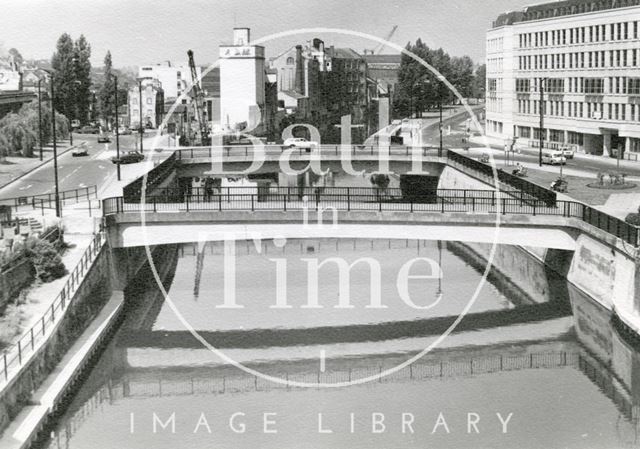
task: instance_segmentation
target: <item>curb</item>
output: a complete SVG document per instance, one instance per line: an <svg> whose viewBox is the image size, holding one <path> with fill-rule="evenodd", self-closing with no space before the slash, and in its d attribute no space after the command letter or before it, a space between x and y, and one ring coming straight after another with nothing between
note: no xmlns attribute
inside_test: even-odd
<svg viewBox="0 0 640 449"><path fill-rule="evenodd" d="M36 170L42 167L48 163L53 161L53 157L49 158L51 159L46 160L29 170L23 173L17 177L0 186L0 190L8 186L17 181ZM57 154L57 158L63 155L86 142L87 141L83 141L75 145L69 147L63 151Z"/></svg>

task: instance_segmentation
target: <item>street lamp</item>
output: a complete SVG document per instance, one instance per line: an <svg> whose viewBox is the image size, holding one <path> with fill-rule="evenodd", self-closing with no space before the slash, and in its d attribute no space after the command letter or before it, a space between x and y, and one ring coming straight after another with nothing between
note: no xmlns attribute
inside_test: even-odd
<svg viewBox="0 0 640 449"><path fill-rule="evenodd" d="M542 156L544 141L544 113L545 109L544 100L544 85L548 78L540 78L540 96L539 113L540 117L539 130L539 141L540 145L539 152L539 166L542 167Z"/></svg>
<svg viewBox="0 0 640 449"><path fill-rule="evenodd" d="M55 203L56 217L59 218L61 217L61 213L59 191L58 169L57 158L57 147L56 128L55 105L54 78L54 76L52 72L45 69L42 70L49 74L51 87L51 108L52 122L53 144L54 179L55 197Z"/></svg>
<svg viewBox="0 0 640 449"><path fill-rule="evenodd" d="M121 179L120 155L119 138L119 126L118 103L118 80L117 76L114 76L114 94L115 108L115 112L116 144L116 149L117 155L116 153L117 167L117 180L120 181Z"/></svg>
<svg viewBox="0 0 640 449"><path fill-rule="evenodd" d="M444 81L444 76L440 75L436 76L438 82L437 87L437 96L439 115L439 140L438 157L442 157L443 151L443 118L442 97L442 93L441 88ZM432 83L432 79L425 79L424 82L428 84Z"/></svg>
<svg viewBox="0 0 640 449"><path fill-rule="evenodd" d="M38 131L39 133L39 157L40 161L43 161L43 144L42 139L43 141L42 128L42 120L41 99L42 95L41 90L41 83L42 79L38 77L37 89L38 87L38 117L39 123L38 121L39 127Z"/></svg>
<svg viewBox="0 0 640 449"><path fill-rule="evenodd" d="M142 120L143 113L142 112L143 105L142 98L142 80L146 78L138 78L139 104L139 123L140 145L140 152L143 153L143 136L144 130Z"/></svg>

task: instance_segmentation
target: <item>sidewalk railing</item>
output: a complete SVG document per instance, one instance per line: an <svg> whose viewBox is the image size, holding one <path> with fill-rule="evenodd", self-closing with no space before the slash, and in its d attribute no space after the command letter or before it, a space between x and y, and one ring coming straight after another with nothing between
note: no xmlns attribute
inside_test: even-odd
<svg viewBox="0 0 640 449"><path fill-rule="evenodd" d="M177 156L175 151L174 153L149 171L146 175L146 188L150 192L158 185L162 183L174 170ZM140 198L142 190L142 187L145 176L143 175L134 180L123 188L123 195L128 199L134 200Z"/></svg>
<svg viewBox="0 0 640 449"><path fill-rule="evenodd" d="M31 206L34 210L42 207L47 208L55 208L55 193L36 194L35 195L0 199L0 205L7 205L12 207L15 209L25 206ZM63 191L59 192L59 198L61 202L69 200L74 200L78 202L85 199L93 199L97 198L97 185Z"/></svg>
<svg viewBox="0 0 640 449"><path fill-rule="evenodd" d="M151 213L174 212L243 210L252 211L324 210L332 208L344 211L379 211L450 213L475 213L513 215L540 215L576 218L619 238L636 247L640 246L639 237L639 228L584 204L572 201L556 201L551 205L544 201L512 197L504 193L499 197L490 191L439 191L434 195L409 195L395 196L387 190L371 188L288 188L284 187L243 193L218 191L208 194L196 193L182 197L179 192L168 192L164 195L153 195L146 197L144 202L129 202L120 197L103 199L103 212L104 216L132 212L147 212Z"/></svg>
<svg viewBox="0 0 640 449"><path fill-rule="evenodd" d="M21 367L27 363L35 352L40 348L41 344L54 330L63 317L73 297L103 246L104 238L102 234L96 234L76 266L70 274L61 291L41 318L24 334L15 343L3 350L2 357L0 361L0 382L5 384L11 379L11 374L19 371Z"/></svg>

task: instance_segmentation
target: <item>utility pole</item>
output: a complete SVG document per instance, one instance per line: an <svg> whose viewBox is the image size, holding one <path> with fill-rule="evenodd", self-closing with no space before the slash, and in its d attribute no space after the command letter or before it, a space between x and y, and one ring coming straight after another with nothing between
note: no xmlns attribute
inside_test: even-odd
<svg viewBox="0 0 640 449"><path fill-rule="evenodd" d="M120 181L121 179L120 155L119 138L119 126L118 103L118 80L117 76L114 76L114 90L115 112L115 119L116 141L117 177L117 180Z"/></svg>
<svg viewBox="0 0 640 449"><path fill-rule="evenodd" d="M41 78L39 78L37 83L38 93L38 109L39 131L39 157L40 161L43 161L43 144L42 139L43 141L42 126L42 110L41 99L42 95L41 90Z"/></svg>

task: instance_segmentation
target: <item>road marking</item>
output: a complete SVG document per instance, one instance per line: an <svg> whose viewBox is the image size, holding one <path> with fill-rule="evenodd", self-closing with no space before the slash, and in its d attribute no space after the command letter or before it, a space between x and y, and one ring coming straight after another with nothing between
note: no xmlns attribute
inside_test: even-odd
<svg viewBox="0 0 640 449"><path fill-rule="evenodd" d="M25 190L30 188L34 185L30 184L24 187L19 188L19 190Z"/></svg>
<svg viewBox="0 0 640 449"><path fill-rule="evenodd" d="M325 349L321 349L320 352L320 370L321 372L325 372L326 366L326 351Z"/></svg>

